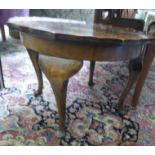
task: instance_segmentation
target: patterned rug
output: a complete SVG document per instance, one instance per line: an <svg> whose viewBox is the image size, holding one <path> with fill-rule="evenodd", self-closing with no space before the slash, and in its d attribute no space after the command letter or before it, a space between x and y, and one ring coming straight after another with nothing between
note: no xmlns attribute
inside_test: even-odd
<svg viewBox="0 0 155 155"><path fill-rule="evenodd" d="M89 69L89 62L85 61L82 69L74 76L70 79L67 92L66 127L66 132L65 137L61 139L57 137L58 123L59 118L56 104L52 89L48 81L44 75L44 87L42 95L38 97L33 97L33 92L37 87L37 82L35 73L33 67L24 47L16 40L9 39L6 43L0 43L0 49L4 76L6 89L0 90L0 145L155 145L155 94L154 96L155 89L155 62L151 68L141 95L140 103L135 111L130 106L134 87L130 92L125 102L125 107L123 113L119 113L116 109L116 104L121 93L127 81L128 77L127 62L97 62L94 77L95 86L91 88L87 86Z"/></svg>

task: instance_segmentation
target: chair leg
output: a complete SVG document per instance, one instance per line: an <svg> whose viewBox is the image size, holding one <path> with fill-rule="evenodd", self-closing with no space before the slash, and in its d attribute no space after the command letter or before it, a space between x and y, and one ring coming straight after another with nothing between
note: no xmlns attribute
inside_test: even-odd
<svg viewBox="0 0 155 155"><path fill-rule="evenodd" d="M51 85L53 89L55 96L58 108L59 118L59 125L60 133L61 135L59 136L64 136L65 121L66 105L66 98L67 90L68 80L50 80Z"/></svg>
<svg viewBox="0 0 155 155"><path fill-rule="evenodd" d="M142 60L139 58L135 58L137 59L130 60L128 68L129 68L129 77L128 82L123 92L120 97L118 104L118 108L120 111L123 107L123 104L125 99L134 83L135 83L138 77L138 76L140 73L142 69Z"/></svg>
<svg viewBox="0 0 155 155"><path fill-rule="evenodd" d="M90 61L90 65L89 78L88 84L89 86L93 86L94 85L93 81L93 77L95 66L95 61Z"/></svg>
<svg viewBox="0 0 155 155"><path fill-rule="evenodd" d="M143 87L144 85L144 83L150 68L152 64L153 60L155 56L154 47L151 46L146 52L143 63L143 68L141 73L137 81L136 85L135 90L132 101L132 106L135 107L138 105L138 101Z"/></svg>
<svg viewBox="0 0 155 155"><path fill-rule="evenodd" d="M38 83L38 88L36 92L35 90L34 96L37 96L42 94L43 84L43 82L42 73L38 63L38 53L30 49L27 49L28 53L34 67L37 77Z"/></svg>
<svg viewBox="0 0 155 155"><path fill-rule="evenodd" d="M1 30L2 40L5 41L6 41L5 31L4 26L5 25L1 26Z"/></svg>
<svg viewBox="0 0 155 155"><path fill-rule="evenodd" d="M3 74L2 68L1 57L0 59L0 88L4 88L5 87L4 83Z"/></svg>

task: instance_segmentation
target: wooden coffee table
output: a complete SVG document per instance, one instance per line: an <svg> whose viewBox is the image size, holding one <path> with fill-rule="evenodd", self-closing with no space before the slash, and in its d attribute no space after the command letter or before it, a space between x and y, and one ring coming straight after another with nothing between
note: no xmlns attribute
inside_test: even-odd
<svg viewBox="0 0 155 155"><path fill-rule="evenodd" d="M41 94L43 85L41 71L38 65L38 54L40 53L52 56L65 58L68 59L84 60L105 61L112 61L129 60L133 59L133 64L129 64L129 81L120 98L119 102L119 106L121 107L128 93L134 82L138 79L135 91L133 98L132 104L134 107L138 103L138 99L146 77L148 71L151 64L150 61L154 56L154 38L145 34L141 32L130 31L129 29L125 28L120 28L112 26L100 25L98 24L88 25L83 22L64 19L53 18L37 17L17 17L9 19L8 26L13 29L18 30L20 33L22 43L26 47L31 59L35 69L37 75L38 81L38 90L36 91L36 95Z"/></svg>

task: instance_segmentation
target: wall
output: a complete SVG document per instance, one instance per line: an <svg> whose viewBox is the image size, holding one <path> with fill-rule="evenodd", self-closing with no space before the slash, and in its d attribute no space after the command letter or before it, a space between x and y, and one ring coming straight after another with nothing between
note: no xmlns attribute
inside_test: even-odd
<svg viewBox="0 0 155 155"><path fill-rule="evenodd" d="M30 15L33 16L43 16L50 17L65 18L69 19L82 20L86 21L87 23L91 23L93 21L94 11L95 10L85 9L31 9L30 11Z"/></svg>

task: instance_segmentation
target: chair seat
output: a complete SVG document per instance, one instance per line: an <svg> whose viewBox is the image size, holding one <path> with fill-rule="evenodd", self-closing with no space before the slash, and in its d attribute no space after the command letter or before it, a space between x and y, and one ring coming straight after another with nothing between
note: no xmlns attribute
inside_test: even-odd
<svg viewBox="0 0 155 155"><path fill-rule="evenodd" d="M79 71L82 66L82 61L68 59L53 57L54 56L50 56L39 54L39 65L42 70L47 77L49 79L54 80L63 79L67 79L72 76L77 72Z"/></svg>

